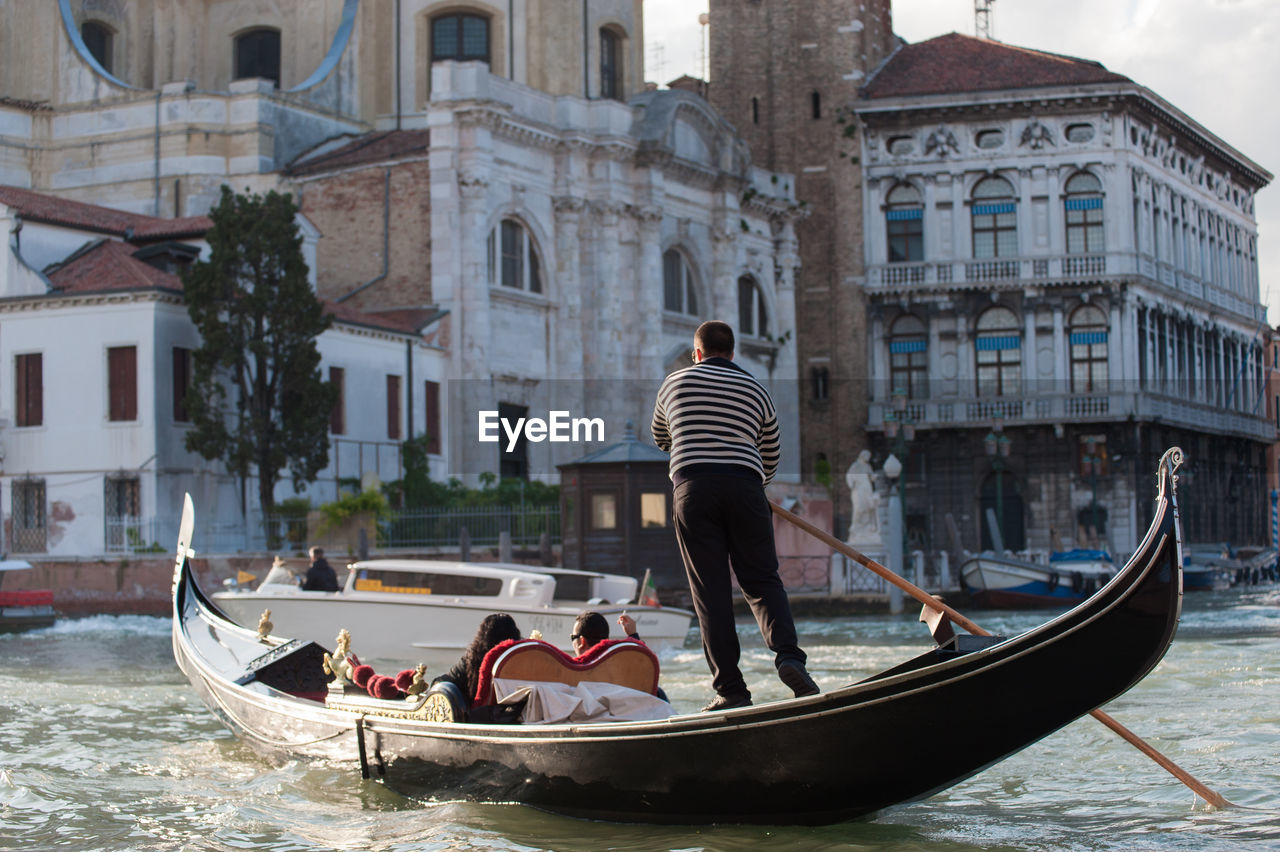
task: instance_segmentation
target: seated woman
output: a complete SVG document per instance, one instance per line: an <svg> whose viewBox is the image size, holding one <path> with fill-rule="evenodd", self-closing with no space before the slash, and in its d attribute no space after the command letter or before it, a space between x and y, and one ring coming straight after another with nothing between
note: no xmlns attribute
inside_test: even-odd
<svg viewBox="0 0 1280 852"><path fill-rule="evenodd" d="M480 624L476 634L458 662L448 672L433 679L432 685L444 681L450 682L456 685L469 703L472 699L479 681L479 672L481 664L488 652L503 641L522 638L514 620L508 613L495 613L485 617Z"/></svg>

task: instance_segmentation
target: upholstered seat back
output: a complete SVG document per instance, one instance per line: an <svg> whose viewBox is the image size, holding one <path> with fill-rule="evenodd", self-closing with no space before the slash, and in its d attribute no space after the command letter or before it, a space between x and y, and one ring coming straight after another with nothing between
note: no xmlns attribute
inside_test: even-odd
<svg viewBox="0 0 1280 852"><path fill-rule="evenodd" d="M643 643L631 639L607 640L598 643L580 658L571 657L546 641L531 640L509 640L498 645L487 654L481 666L474 705L493 703L493 679L535 682L556 682L573 686L585 681L613 683L650 694L656 694L659 674L659 663L655 654Z"/></svg>

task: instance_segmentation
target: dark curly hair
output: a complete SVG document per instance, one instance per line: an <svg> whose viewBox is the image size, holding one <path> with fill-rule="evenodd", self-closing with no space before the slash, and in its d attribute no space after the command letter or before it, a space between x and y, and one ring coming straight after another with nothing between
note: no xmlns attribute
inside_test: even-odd
<svg viewBox="0 0 1280 852"><path fill-rule="evenodd" d="M469 689L474 690L478 684L481 664L488 651L505 640L522 638L513 617L505 613L495 613L485 617L480 624L475 636L464 653L461 662L465 670Z"/></svg>

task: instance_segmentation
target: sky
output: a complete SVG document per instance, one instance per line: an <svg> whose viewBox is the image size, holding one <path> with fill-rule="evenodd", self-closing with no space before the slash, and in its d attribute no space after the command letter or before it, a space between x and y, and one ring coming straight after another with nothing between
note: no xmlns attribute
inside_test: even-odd
<svg viewBox="0 0 1280 852"><path fill-rule="evenodd" d="M1095 60L1153 91L1269 173L1280 176L1280 101L1274 93L1280 88L1280 0L993 0L991 36L1005 43ZM699 13L707 11L707 0L645 0L646 79L664 83L684 73L702 77L703 28L698 22ZM893 0L894 32L910 43L951 32L974 35L974 0ZM1259 234L1261 300L1268 305L1269 324L1280 325L1280 180L1257 194L1255 208Z"/></svg>

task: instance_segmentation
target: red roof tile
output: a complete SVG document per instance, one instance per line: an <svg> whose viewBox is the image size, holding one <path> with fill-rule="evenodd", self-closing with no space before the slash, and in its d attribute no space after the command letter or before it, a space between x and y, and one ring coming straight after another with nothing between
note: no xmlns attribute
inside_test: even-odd
<svg viewBox="0 0 1280 852"><path fill-rule="evenodd" d="M180 278L133 257L135 247L117 240L103 239L74 253L47 275L55 291L63 293L79 293L151 289L164 289L182 292L183 286Z"/></svg>
<svg viewBox="0 0 1280 852"><path fill-rule="evenodd" d="M0 203L17 210L25 219L125 237L131 236L134 241L166 239L182 236L201 236L213 225L207 216L167 219L122 211L98 205L67 199L13 186L0 185Z"/></svg>
<svg viewBox="0 0 1280 852"><path fill-rule="evenodd" d="M337 148L312 155L304 153L284 170L285 174L297 176L321 173L374 162L384 162L417 153L425 153L429 146L429 131L425 129L366 133Z"/></svg>
<svg viewBox="0 0 1280 852"><path fill-rule="evenodd" d="M954 33L950 33L920 43L904 45L871 79L862 91L863 97L869 99L1054 86L1069 86L1133 81L1094 61L1029 49Z"/></svg>

